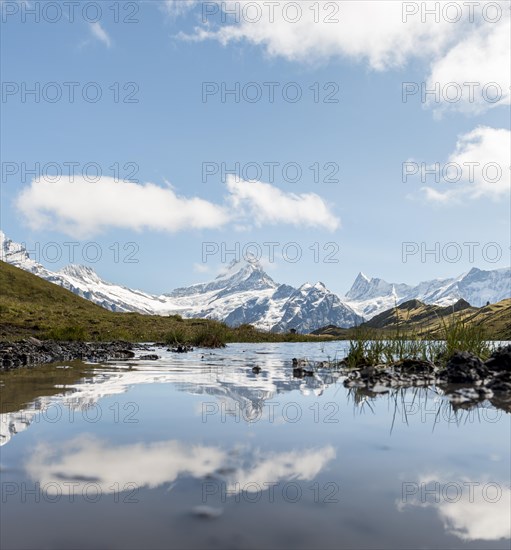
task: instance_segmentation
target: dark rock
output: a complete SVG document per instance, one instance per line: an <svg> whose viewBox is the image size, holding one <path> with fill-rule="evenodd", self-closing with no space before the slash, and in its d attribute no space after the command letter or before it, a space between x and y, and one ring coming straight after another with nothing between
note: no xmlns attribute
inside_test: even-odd
<svg viewBox="0 0 511 550"><path fill-rule="evenodd" d="M314 376L314 372L311 370L304 369L300 367L296 368L293 368L293 377L296 378L302 378L306 376Z"/></svg>
<svg viewBox="0 0 511 550"><path fill-rule="evenodd" d="M146 354L148 355L143 355L138 358L141 360L158 360L160 357L158 355L154 354Z"/></svg>
<svg viewBox="0 0 511 550"><path fill-rule="evenodd" d="M488 370L480 358L468 352L456 352L448 361L444 370L439 373L439 378L451 384L463 384L467 383L472 384L476 382L482 382L489 374Z"/></svg>
<svg viewBox="0 0 511 550"><path fill-rule="evenodd" d="M359 371L360 378L365 379L372 378L376 373L376 369L372 366L368 366L363 368Z"/></svg>
<svg viewBox="0 0 511 550"><path fill-rule="evenodd" d="M180 344L172 348L171 348L166 351L170 351L174 353L185 353L193 351L193 347L185 345Z"/></svg>
<svg viewBox="0 0 511 550"><path fill-rule="evenodd" d="M39 340L33 337L30 337L26 340L30 343L36 346L41 346L42 344L43 343Z"/></svg>
<svg viewBox="0 0 511 550"><path fill-rule="evenodd" d="M503 378L495 378L488 383L488 387L495 393L505 393L511 395L511 380L507 380Z"/></svg>
<svg viewBox="0 0 511 550"><path fill-rule="evenodd" d="M485 363L486 368L492 372L496 372L504 370L505 371L511 372L511 344L497 349Z"/></svg>
<svg viewBox="0 0 511 550"><path fill-rule="evenodd" d="M257 366L253 366L255 367L252 367L252 372L255 374L259 374L261 371L261 367Z"/></svg>
<svg viewBox="0 0 511 550"><path fill-rule="evenodd" d="M62 361L83 360L94 362L103 362L113 359L122 359L135 357L131 350L132 344L125 342L96 343L74 342L63 342L47 341L41 342L33 337L23 341L14 343L0 343L0 365L3 370L8 370L12 368Z"/></svg>
<svg viewBox="0 0 511 550"><path fill-rule="evenodd" d="M405 359L394 364L394 368L402 372L409 373L430 373L434 372L435 368L433 364L428 361L413 359Z"/></svg>

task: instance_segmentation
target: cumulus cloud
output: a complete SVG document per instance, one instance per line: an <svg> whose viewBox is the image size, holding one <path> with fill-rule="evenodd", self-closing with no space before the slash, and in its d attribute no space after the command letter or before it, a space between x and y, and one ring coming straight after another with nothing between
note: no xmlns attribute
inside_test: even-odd
<svg viewBox="0 0 511 550"><path fill-rule="evenodd" d="M511 34L511 19L507 17L497 24L482 26L476 29L452 48L442 57L433 63L427 84L428 91L437 88L440 93L440 104L443 109L449 108L461 111L478 113L501 104L509 104L511 95L510 79L511 51L509 44L509 38ZM428 103L432 107L437 99L432 95L427 95Z"/></svg>
<svg viewBox="0 0 511 550"><path fill-rule="evenodd" d="M316 2L309 0L299 3L299 12L286 0L281 1L270 9L268 3L261 0L250 3L253 7L243 12L243 3L228 0L222 3L226 12L240 11L239 23L225 25L215 28L211 25L199 28L188 38L198 40L215 39L224 44L243 40L263 47L270 56L280 56L292 61L315 62L337 57L350 58L357 61L366 60L372 68L379 70L403 65L411 54L419 52L423 55L437 51L450 40L449 36L452 26L445 22L434 25L422 24L420 18L411 18L404 24L402 20L402 7L400 2L345 1L328 3L329 7L315 11Z"/></svg>
<svg viewBox="0 0 511 550"><path fill-rule="evenodd" d="M179 196L170 188L163 188L151 183L141 184L116 180L110 177L101 177L97 182L80 177L69 178L63 177L54 182L43 179L33 180L30 186L23 190L17 199L17 205L32 227L38 229L46 228L57 229L78 238L84 238L95 234L107 228L127 228L137 230L147 229L174 232L186 229L210 229L223 226L228 220L228 215L224 208L199 198L187 198Z"/></svg>
<svg viewBox="0 0 511 550"><path fill-rule="evenodd" d="M112 46L111 45L111 39L107 32L104 29L99 22L90 23L90 28L93 36L108 47Z"/></svg>
<svg viewBox="0 0 511 550"><path fill-rule="evenodd" d="M294 62L315 63L337 58L367 63L371 68L377 71L400 68L413 59L420 59L429 64L430 72L424 77L428 84L437 82L442 85L455 81L461 86L466 82L479 82L481 86L489 82L498 82L503 91L503 97L495 103L480 100L471 102L468 88L457 103L446 102L442 94L438 103L460 109L480 111L509 101L509 28L510 14L505 2L491 3L500 6L501 17L496 20L495 13L483 13L480 8L470 12L466 2L450 3L451 7L446 12L440 2L346 1L319 3L310 0L294 3L283 0L270 3L259 0L248 3L251 7L244 10L243 3L229 0L221 3L227 13L238 10L239 14L237 21L232 18L224 24L219 16L206 17L203 25L196 27L192 34L181 34L182 38L195 41L216 40L223 44L246 42L262 47L269 56L278 56ZM437 18L432 14L424 16L424 8L433 12L435 8L440 11ZM293 8L291 4L299 4L300 12Z"/></svg>
<svg viewBox="0 0 511 550"><path fill-rule="evenodd" d="M226 184L230 194L228 199L239 217L248 222L252 221L256 226L271 225L282 223L298 226L315 227L323 227L332 231L340 227L340 220L332 214L329 207L321 197L314 193L305 193L301 194L287 193L269 184L255 181L248 182L238 179L233 175L229 175Z"/></svg>
<svg viewBox="0 0 511 550"><path fill-rule="evenodd" d="M313 480L336 456L335 448L328 445L319 449L305 449L301 451L292 450L288 452L265 454L256 451L253 455L253 466L238 470L235 480L231 480L231 491L237 486L246 487L249 492L251 487L254 492L260 487L264 487L268 482L275 483L292 480Z"/></svg>
<svg viewBox="0 0 511 550"><path fill-rule="evenodd" d="M436 176L441 173L442 178L437 187L426 186L422 188L427 199L434 202L447 203L465 198L472 199L486 197L496 200L509 195L511 188L510 168L511 160L511 132L503 128L493 128L485 126L479 126L470 132L459 137L455 150L443 164L431 165L427 167L428 171ZM427 177L423 169L423 182Z"/></svg>
<svg viewBox="0 0 511 550"><path fill-rule="evenodd" d="M396 503L398 509L403 510L409 507L431 508L436 510L446 532L466 541L482 540L491 541L511 538L511 528L509 519L511 515L511 490L509 486L503 483L494 483L489 479L474 481L467 478L454 479L450 476L445 476L424 475L419 477L418 482L409 484L411 494L407 497L406 502L400 501Z"/></svg>
<svg viewBox="0 0 511 550"><path fill-rule="evenodd" d="M146 229L173 232L192 229L213 229L220 228L231 222L236 225L286 224L335 230L340 224L339 219L334 216L323 199L314 193L302 194L286 193L270 184L238 180L233 176L226 183L228 195L224 204L218 204L196 197L182 197L171 187L161 187L151 183L140 184L102 176L96 181L83 177L61 177L54 181L42 178L33 180L17 197L16 205L33 229L46 229L59 230L76 238L90 237L108 228L122 228L140 231Z"/></svg>

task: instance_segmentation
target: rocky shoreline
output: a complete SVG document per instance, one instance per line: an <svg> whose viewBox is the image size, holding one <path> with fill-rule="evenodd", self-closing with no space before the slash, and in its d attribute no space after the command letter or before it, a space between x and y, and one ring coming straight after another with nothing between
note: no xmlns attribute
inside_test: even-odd
<svg viewBox="0 0 511 550"><path fill-rule="evenodd" d="M488 400L500 408L511 411L511 345L496 349L488 360L484 362L476 355L466 352L458 352L451 356L443 367L424 361L408 359L389 365L364 366L347 370L347 377L344 381L345 387L360 389L374 395L387 392L392 389L414 387L435 386L441 389L453 403L462 406Z"/></svg>
<svg viewBox="0 0 511 550"><path fill-rule="evenodd" d="M23 367L30 367L62 361L80 360L95 363L105 362L111 360L124 360L128 359L147 360L157 360L161 357L154 353L154 347L146 344L136 344L124 341L104 342L65 342L49 340L42 341L32 337L18 342L0 342L0 371L6 371ZM194 350L191 346L178 344L166 350L175 353L187 353ZM155 347L167 348L166 343L154 343ZM143 351L152 352L144 354ZM137 354L135 350L142 353Z"/></svg>
<svg viewBox="0 0 511 550"><path fill-rule="evenodd" d="M136 356L134 349L149 350L148 346L134 344L127 342L92 343L80 342L69 342L41 341L35 338L29 338L20 342L0 343L0 370L5 371L22 367L27 367L63 361L81 360L91 362L102 362L115 359L130 359Z"/></svg>

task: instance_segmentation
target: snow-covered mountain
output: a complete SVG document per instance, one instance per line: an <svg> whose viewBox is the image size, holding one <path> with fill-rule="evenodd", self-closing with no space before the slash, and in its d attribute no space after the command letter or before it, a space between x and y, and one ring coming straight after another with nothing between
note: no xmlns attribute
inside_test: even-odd
<svg viewBox="0 0 511 550"><path fill-rule="evenodd" d="M322 327L331 324L341 327L347 327L356 325L363 321L362 315L358 318L352 314L353 309L347 312L347 307L338 296L330 292L320 281L314 285L307 283L303 285L297 290L293 292L285 303L282 309L283 314L281 320L276 326L276 330L283 331L287 327L300 326L304 332L310 332L314 330L314 326Z"/></svg>
<svg viewBox="0 0 511 550"><path fill-rule="evenodd" d="M346 295L344 301L358 313L368 319L395 306L410 300L416 299L428 304L434 304L442 306L452 305L460 299L464 299L474 307L482 307L488 302L493 303L511 297L511 269L507 268L485 271L473 267L469 272L454 278L438 279L422 282L415 286L399 283L389 283L379 278L369 278L362 273L358 275L353 285Z"/></svg>
<svg viewBox="0 0 511 550"><path fill-rule="evenodd" d="M341 327L350 327L364 320L321 283L314 285L308 283L297 289L288 285L276 283L255 260L234 262L221 274L212 281L177 289L167 294L157 296L104 281L90 267L70 265L57 272L51 272L31 258L23 246L10 240L0 231L0 259L43 278L99 305L113 311L166 315L178 313L185 317L197 317L221 320L232 326L249 323L261 329L276 331L295 329L299 332L309 332L327 324L334 324Z"/></svg>
<svg viewBox="0 0 511 550"><path fill-rule="evenodd" d="M335 325L343 328L353 326L406 301L416 299L428 304L450 305L462 298L477 307L511 297L511 268L486 271L474 268L459 277L426 281L414 286L401 283L389 283L379 278L369 278L360 272L346 296L341 298L327 289L323 283L305 284L298 288L275 282L255 260L234 262L213 281L176 289L170 293L157 296L104 281L90 267L70 265L57 272L50 271L31 258L23 246L8 239L0 230L0 259L41 277L112 311L165 315L178 313L185 317L197 317L221 320L232 326L249 323L261 329L276 331L295 329L299 332L310 332L327 325Z"/></svg>

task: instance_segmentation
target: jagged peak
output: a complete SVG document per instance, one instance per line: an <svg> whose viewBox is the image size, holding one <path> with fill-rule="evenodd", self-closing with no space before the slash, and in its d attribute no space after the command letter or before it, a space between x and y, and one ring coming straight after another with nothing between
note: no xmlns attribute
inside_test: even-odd
<svg viewBox="0 0 511 550"><path fill-rule="evenodd" d="M298 291L308 291L314 286L309 282L308 281L304 283L298 288Z"/></svg>
<svg viewBox="0 0 511 550"><path fill-rule="evenodd" d="M303 294L309 293L310 291L315 290L319 291L323 293L330 293L330 292L326 286L320 281L319 281L314 284L307 282L303 284L298 288L298 292L302 293Z"/></svg>
<svg viewBox="0 0 511 550"><path fill-rule="evenodd" d="M326 286L323 282L319 281L315 283L314 288L327 291L328 290Z"/></svg>
<svg viewBox="0 0 511 550"><path fill-rule="evenodd" d="M474 267L473 267L468 271L464 272L458 276L453 278L453 281L459 283L465 280L466 279L472 279L473 277L478 275L487 273L487 272L478 268Z"/></svg>
<svg viewBox="0 0 511 550"><path fill-rule="evenodd" d="M360 271L357 276L355 280L355 281L360 280L367 281L365 282L370 282L371 280L371 278L367 276L361 271Z"/></svg>
<svg viewBox="0 0 511 550"><path fill-rule="evenodd" d="M249 255L241 259L235 259L230 262L226 268L221 271L217 277L217 279L221 279L228 278L238 273L243 271L247 272L258 271L265 272L261 264L254 255Z"/></svg>

